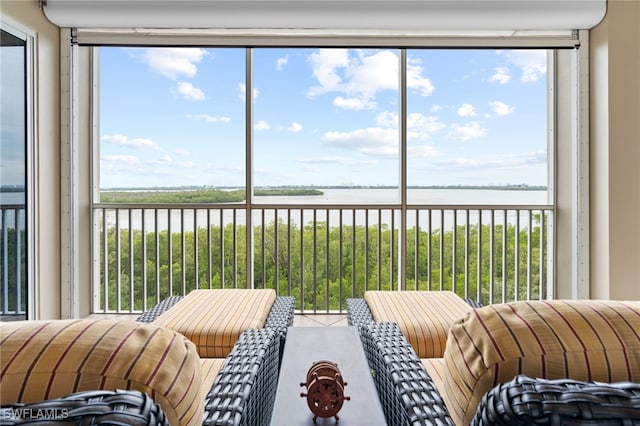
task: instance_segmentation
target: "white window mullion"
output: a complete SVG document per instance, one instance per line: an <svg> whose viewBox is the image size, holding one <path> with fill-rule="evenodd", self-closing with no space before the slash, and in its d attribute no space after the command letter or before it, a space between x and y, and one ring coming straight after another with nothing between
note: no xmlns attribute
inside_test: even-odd
<svg viewBox="0 0 640 426"><path fill-rule="evenodd" d="M72 43L72 31L68 29L61 29L61 98L60 102L61 128L60 132L61 158L60 164L61 186L61 299L60 313L61 318L79 318L79 290L77 284L77 274L79 269L78 236L79 217L78 206L78 154L77 150L78 134L77 112L78 108L78 80L77 45Z"/></svg>

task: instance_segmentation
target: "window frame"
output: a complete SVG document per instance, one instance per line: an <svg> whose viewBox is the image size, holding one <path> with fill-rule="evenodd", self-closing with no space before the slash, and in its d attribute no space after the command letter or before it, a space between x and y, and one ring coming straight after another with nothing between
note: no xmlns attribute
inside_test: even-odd
<svg viewBox="0 0 640 426"><path fill-rule="evenodd" d="M35 213L38 209L37 166L37 161L35 141L37 140L36 125L37 119L35 105L36 82L35 75L36 64L35 47L35 34L2 15L0 20L0 28L14 36L25 41L25 151L25 203L26 249L25 282L26 280L25 297L26 320L36 319L36 306L38 306L38 294L36 290L36 281L35 269L37 252L35 235L39 235L36 227Z"/></svg>
<svg viewBox="0 0 640 426"><path fill-rule="evenodd" d="M69 37L75 50L79 46L89 46L91 51L88 69L74 70L69 75L77 75L81 83L96 88L97 69L95 47L107 45L183 47L187 46L247 48L246 74L247 90L251 94L251 47L332 47L397 48L406 62L406 48L517 48L572 49L576 53L568 60L558 61L552 49L548 63L552 73L549 77L549 120L548 155L550 204L554 204L554 234L549 244L555 245L549 253L554 253L553 270L549 270L554 287L549 289L551 297L574 298L589 298L589 286L588 252L589 242L588 213L588 31L540 32L515 32L508 36L491 34L429 34L402 36L397 34L323 33L312 31L279 32L202 30L157 30L69 29ZM97 188L96 175L96 155L99 138L96 121L98 105L95 89L91 97L78 99L78 108L86 108L92 111L92 122L88 124L91 150L90 170L92 194L80 194L82 205L92 205ZM406 135L400 138L401 147L400 163L404 171L400 177L402 209L406 211ZM558 216L557 199L571 199L570 209ZM250 143L247 143L247 171L252 167ZM569 99L563 98L558 90L559 85L573 96ZM247 102L247 123L252 122L251 102ZM559 176L558 165L567 163L572 164ZM246 140L252 141L252 126L247 124ZM252 174L247 172L247 189L252 187ZM79 144L77 136L69 138L71 144ZM559 287L557 282L571 282L570 286ZM251 211L251 199L247 197L246 208ZM570 264L571 268L557 268L559 264ZM559 238L558 229L564 229L562 235L570 238ZM571 149L558 151L558 144ZM406 133L406 123L400 129ZM81 256L91 256L85 250ZM560 73L557 69L558 65L564 68Z"/></svg>

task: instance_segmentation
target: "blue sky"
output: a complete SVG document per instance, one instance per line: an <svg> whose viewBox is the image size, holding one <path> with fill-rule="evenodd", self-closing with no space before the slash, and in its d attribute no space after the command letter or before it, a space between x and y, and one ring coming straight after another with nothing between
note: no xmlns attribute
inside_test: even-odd
<svg viewBox="0 0 640 426"><path fill-rule="evenodd" d="M24 61L25 49L21 46L3 46L1 51L0 70L0 150L2 161L0 169L0 185L26 186L26 151L25 147L26 133L25 102L25 75Z"/></svg>
<svg viewBox="0 0 640 426"><path fill-rule="evenodd" d="M180 186L191 185L244 186L245 154L245 50L240 48L138 48L106 47L100 48L100 187ZM394 49L298 49L266 48L253 50L253 86L254 185L397 185L399 181L399 51ZM419 50L407 50L408 185L453 185L514 184L547 185L547 89L546 50Z"/></svg>

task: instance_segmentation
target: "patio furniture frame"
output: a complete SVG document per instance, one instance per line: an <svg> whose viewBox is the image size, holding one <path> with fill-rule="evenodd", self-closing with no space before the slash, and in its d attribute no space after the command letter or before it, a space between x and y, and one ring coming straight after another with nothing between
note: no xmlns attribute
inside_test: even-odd
<svg viewBox="0 0 640 426"><path fill-rule="evenodd" d="M273 329L249 329L242 333L218 374L211 389L205 397L203 426L216 425L221 426L242 425L261 426L269 423L276 392L279 373L280 340ZM148 395L134 390L123 390L111 391L100 390L79 392L60 398L28 404L12 404L0 408L0 423L10 425L40 425L62 423L67 424L100 425L126 424L134 426L139 425L169 425L164 412ZM58 411L44 411L52 415L45 419L34 419L33 415L38 409Z"/></svg>
<svg viewBox="0 0 640 426"><path fill-rule="evenodd" d="M511 381L497 386L485 395L479 406L472 426L558 424L568 421L573 425L640 425L640 383L606 383L584 382L566 379L554 380L536 379L518 375ZM389 426L422 425L455 426L438 390L411 346L395 323L383 322L371 322L359 328L360 335Z"/></svg>

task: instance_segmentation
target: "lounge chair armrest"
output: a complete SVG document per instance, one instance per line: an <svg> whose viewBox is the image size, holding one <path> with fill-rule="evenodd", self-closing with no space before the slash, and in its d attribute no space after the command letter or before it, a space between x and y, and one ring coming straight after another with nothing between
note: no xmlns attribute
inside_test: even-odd
<svg viewBox="0 0 640 426"><path fill-rule="evenodd" d="M204 425L262 425L269 424L274 403L279 372L279 352L280 340L273 329L249 329L242 333L215 379L214 383L205 400L205 406Z"/></svg>
<svg viewBox="0 0 640 426"><path fill-rule="evenodd" d="M152 322L163 313L181 300L184 296L171 296L164 299L149 310L145 312L136 319L136 321L143 322Z"/></svg>
<svg viewBox="0 0 640 426"><path fill-rule="evenodd" d="M423 424L428 425L448 425L453 426L453 422L435 385L412 348L396 324L385 322L373 322L359 329L362 342L374 379L375 384L389 425Z"/></svg>
<svg viewBox="0 0 640 426"><path fill-rule="evenodd" d="M280 336L282 345L284 342L288 327L293 325L294 314L295 298L290 296L278 296L275 300L265 324L265 327L273 330Z"/></svg>
<svg viewBox="0 0 640 426"><path fill-rule="evenodd" d="M362 327L374 322L373 316L367 303L364 298L346 298L347 316L348 324L354 326L358 328Z"/></svg>
<svg viewBox="0 0 640 426"><path fill-rule="evenodd" d="M547 425L564 424L640 424L640 383L623 382L613 383L584 382L567 379L549 380L531 378L520 374L512 381L498 385L484 395L472 423L476 426L501 425L510 426L543 424Z"/></svg>
<svg viewBox="0 0 640 426"><path fill-rule="evenodd" d="M136 426L158 425L169 426L169 422L162 408L157 404L145 393L132 390L119 390L113 391L99 390L97 391L84 391L75 393L62 397L34 403L5 406L0 409L0 424L4 425L49 424L71 424L94 425L117 424Z"/></svg>

